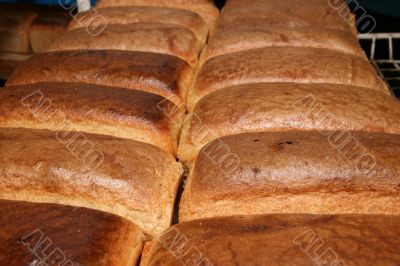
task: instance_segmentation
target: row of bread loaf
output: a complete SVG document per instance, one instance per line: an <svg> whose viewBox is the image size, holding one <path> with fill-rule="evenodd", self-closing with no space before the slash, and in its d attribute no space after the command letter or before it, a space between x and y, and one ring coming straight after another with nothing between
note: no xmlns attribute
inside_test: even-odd
<svg viewBox="0 0 400 266"><path fill-rule="evenodd" d="M163 55L157 54L157 60L138 60L150 63L141 68L138 63L133 68L126 52L118 57L119 65L108 59L109 53L76 51L76 59L69 62L69 56L55 57L46 67L47 59L26 67L31 71L23 77L31 83L47 82L34 80L46 77L60 86L64 82L96 84L110 80L107 87L88 85L60 87L62 93L53 95L54 84L42 96L52 100L54 113L61 109L68 117L68 126L83 126L85 132L105 134L110 136L84 135L105 155L103 165L94 171L83 171L68 148L88 144L85 136L71 144L67 134L54 134L43 130L4 129L1 145L5 179L12 179L2 187L19 200L24 192L27 201L55 202L51 195L57 195L57 203L98 209L127 218L125 220L109 214L73 207L7 201L0 205L9 224L1 225L9 231L23 229L17 234L9 234L4 246L10 255L8 261L23 262L15 254L27 254L26 246L37 244L35 236L49 237L55 244L44 253L40 244L36 251L46 255L60 247L68 247L65 253L53 252L68 265L77 259L85 265L98 265L101 256L105 265L134 265L142 248L142 235L129 220L134 222L143 232L159 237L145 248L142 261L148 265L261 265L350 264L395 264L400 260L397 250L400 221L394 212L400 210L396 204L398 168L396 161L400 139L385 132L396 133L398 103L387 95L385 87L365 60L344 56L336 50L330 57L322 52L335 49L314 47L308 35L292 34L318 22L321 27L345 27L332 11L320 12L327 6L311 1L257 1L229 0L202 57L202 64L194 91L187 87L189 93L198 92L201 81L206 92L188 106L195 111L189 115L181 140L188 136L195 148L181 143L178 155L191 166L191 173L185 188L180 210L181 223L168 229L160 235L171 215L156 214L155 210L172 211L170 195L177 185L181 170L172 156L144 142L160 147L163 141L143 140L138 141L122 139L137 134L123 133L125 124L143 122L140 110L162 126L150 128L143 136L152 136L157 129L166 128L159 119L177 119L166 113L172 104L161 105L162 113L147 113L154 105L148 98L149 94L136 91L134 95L111 86L133 82L143 90L169 98L161 92L179 84L180 71L162 73L171 66L165 60L157 66ZM13 86L1 106L9 106L2 110L3 122L17 124L14 117L24 118L21 128L33 119L49 127L61 120L38 115L35 111L39 100L19 91L19 86ZM234 50L213 56L212 41L228 24L230 18L233 28L251 37L245 46L233 35ZM271 40L252 41L261 34L246 33L246 20L254 26L266 26L269 32L278 24L292 33L278 37L285 42L291 42L290 37L300 38L300 45L267 44ZM355 147L364 148L377 159L373 174L360 172L342 158L342 152ZM35 175L40 184L25 176L32 168L43 176ZM321 17L312 17L306 12L311 7L316 8L312 14L325 14ZM44 90L43 84L35 84L28 91ZM165 221L156 233L152 234L153 225ZM348 86L343 77L352 72L348 82L359 82ZM21 98L23 107L10 110ZM154 85L167 84L165 80L172 81L163 90ZM345 146L341 145L343 138L354 140ZM228 13L240 7L236 18ZM321 117L314 110L320 111L321 106L325 108ZM83 54L90 56L90 60L78 58ZM186 148L193 157L182 155ZM154 100L155 105L160 108L160 100ZM87 238L96 240L89 246ZM267 19L258 25L256 19ZM291 60L284 57L292 51ZM251 50L251 43L260 45ZM125 110L124 117L116 115ZM154 217L145 213L150 209ZM71 63L69 70L61 71ZM318 48L311 53L302 52ZM125 78L129 74L135 81ZM37 67L41 74L34 74ZM165 79L160 83L161 73ZM313 56L319 58L306 61ZM59 162L69 162L60 166Z"/></svg>
<svg viewBox="0 0 400 266"><path fill-rule="evenodd" d="M190 167L190 174L186 182L179 208L180 223L169 230L156 242L144 249L148 265L175 265L177 260L193 262L195 257L200 265L319 265L384 265L399 264L400 258L395 246L399 243L400 206L399 201L400 168L398 161L400 150L400 103L395 99L367 59L358 43L354 18L343 1L305 0L228 0L218 19L217 24L201 57L194 89L189 90L187 104L190 113L186 116L178 149L178 157ZM180 240L179 252L172 247Z"/></svg>
<svg viewBox="0 0 400 266"><path fill-rule="evenodd" d="M71 21L68 32L54 42L47 52L33 57L16 69L0 94L0 211L2 218L0 224L0 265L137 265L144 242L157 236L171 225L177 191L180 184L183 170L182 165L174 158L185 108L186 96L199 55L219 11L209 0L187 1L110 1L102 0L96 8L79 14Z"/></svg>

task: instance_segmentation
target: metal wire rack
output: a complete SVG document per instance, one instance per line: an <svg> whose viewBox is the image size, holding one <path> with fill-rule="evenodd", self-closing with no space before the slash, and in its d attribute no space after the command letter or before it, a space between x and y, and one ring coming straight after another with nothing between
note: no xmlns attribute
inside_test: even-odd
<svg viewBox="0 0 400 266"><path fill-rule="evenodd" d="M377 70L379 74L387 83L396 97L400 98L400 33L371 33L369 34L363 34L359 35L360 42L370 60Z"/></svg>

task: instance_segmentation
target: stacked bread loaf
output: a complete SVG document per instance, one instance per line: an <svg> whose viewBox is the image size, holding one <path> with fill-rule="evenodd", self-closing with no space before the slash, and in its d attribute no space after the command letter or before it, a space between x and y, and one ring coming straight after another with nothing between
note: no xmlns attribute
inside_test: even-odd
<svg viewBox="0 0 400 266"><path fill-rule="evenodd" d="M193 8L181 6L180 1L166 6L163 0L146 5L147 1L110 1L111 6L101 3L98 8L80 14L71 21L68 32L54 42L47 52L33 57L19 66L9 79L0 96L0 174L0 213L8 221L1 224L7 232L1 231L2 248L0 254L0 265L134 265L138 263L143 241L156 237L171 225L177 191L181 183L183 167L175 158L178 140L185 110L186 95L192 81L199 55L218 13L217 8L206 0L193 1ZM48 238L53 248L46 248Z"/></svg>
<svg viewBox="0 0 400 266"><path fill-rule="evenodd" d="M397 265L400 261L397 249L400 232L400 167L396 159L400 154L400 106L368 61L358 44L353 18L342 1L302 0L228 0L220 16L210 0L101 0L96 9L79 14L69 25L69 32L55 42L46 53L33 57L15 70L0 96L0 213L5 219L0 225L0 265L137 265L141 256L140 265L344 265ZM189 172L186 182L182 180L184 164ZM175 210L179 222L171 227ZM177 189L184 183L181 201Z"/></svg>
<svg viewBox="0 0 400 266"><path fill-rule="evenodd" d="M187 106L190 112L184 121L177 156L191 168L180 203L179 214L181 223L168 230L158 241L145 248L147 265L172 265L178 254L181 261L193 261L193 257L171 248L178 232L187 238L186 249L197 248L197 259L207 265L297 265L387 265L399 263L400 258L393 248L393 244L398 242L400 218L399 190L400 168L397 159L400 152L400 106L368 61L358 43L354 19L350 14L344 1L296 0L279 1L267 0L228 0L219 17L215 28L201 57L195 84L188 94ZM375 252L381 249L386 250L381 257Z"/></svg>

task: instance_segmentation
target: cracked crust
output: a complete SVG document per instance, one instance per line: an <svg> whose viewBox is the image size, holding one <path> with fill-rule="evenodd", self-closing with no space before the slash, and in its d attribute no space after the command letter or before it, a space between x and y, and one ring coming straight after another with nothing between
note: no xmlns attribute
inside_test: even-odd
<svg viewBox="0 0 400 266"><path fill-rule="evenodd" d="M93 50L116 50L133 51L148 52L171 55L182 59L192 66L196 64L202 45L191 31L184 27L176 25L151 22L145 22L122 25L107 25L104 29L97 32L93 32L89 34L87 28L81 28L70 31L62 37L56 40L49 49L49 51L82 50L82 49Z"/></svg>
<svg viewBox="0 0 400 266"><path fill-rule="evenodd" d="M134 224L114 215L88 209L52 204L41 204L16 201L10 201L0 200L0 257L0 264L9 266L32 265L39 265L40 259L50 265L71 265L98 265L123 266L136 264L142 249L142 234Z"/></svg>
<svg viewBox="0 0 400 266"><path fill-rule="evenodd" d="M175 158L169 154L151 145L139 142L107 136L89 134L80 132L53 132L45 130L15 129L0 128L0 198L4 199L37 202L55 203L101 210L126 218L134 223L149 236L156 236L171 225L176 193L181 180L183 170L181 164L176 162Z"/></svg>
<svg viewBox="0 0 400 266"><path fill-rule="evenodd" d="M160 265L182 265L182 260L187 265L312 265L316 263L320 265L395 265L400 263L400 256L398 251L400 228L400 220L399 216L345 215L326 216L312 215L293 215L240 216L199 220L175 225L162 236L160 241L155 241L151 251L147 266Z"/></svg>
<svg viewBox="0 0 400 266"><path fill-rule="evenodd" d="M69 25L68 29L73 30L79 28L93 28L102 27L105 23L106 25L113 24L128 24L142 22L152 22L179 25L192 31L200 42L205 43L207 38L208 32L207 26L201 17L196 13L186 10L172 8L149 6L118 6L116 7L111 7L100 9L92 9L88 11L78 13Z"/></svg>
<svg viewBox="0 0 400 266"><path fill-rule="evenodd" d="M192 70L185 61L171 55L142 52L133 52L109 50L77 50L75 51L64 51L47 53L35 56L20 65L7 80L7 86L29 84L44 82L65 82L82 83L102 85L114 87L145 91L162 96L170 100L178 106L183 107L186 100L187 92L192 80Z"/></svg>
<svg viewBox="0 0 400 266"><path fill-rule="evenodd" d="M380 92L359 87L328 84L265 83L242 85L219 90L204 97L197 105L194 111L186 117L180 138L178 150L178 157L184 161L191 161L195 159L198 152L204 145L220 137L242 133L280 131L304 130L308 131L315 130L337 130L366 131L392 133L396 134L400 133L400 104L395 98Z"/></svg>
<svg viewBox="0 0 400 266"><path fill-rule="evenodd" d="M300 213L331 214L350 213L400 215L400 167L398 160L400 153L400 135L366 132L330 131L292 131L286 132L252 133L229 136L216 140L205 147L199 154L186 184L180 205L180 219L184 221L220 216L278 213Z"/></svg>
<svg viewBox="0 0 400 266"><path fill-rule="evenodd" d="M254 49L215 57L207 61L200 70L194 90L189 91L188 107L191 111L197 102L203 97L212 92L232 86L250 83L273 82L318 83L326 83L357 86L390 94L389 90L370 63L362 57L341 53L327 49L298 47L269 47L267 48Z"/></svg>

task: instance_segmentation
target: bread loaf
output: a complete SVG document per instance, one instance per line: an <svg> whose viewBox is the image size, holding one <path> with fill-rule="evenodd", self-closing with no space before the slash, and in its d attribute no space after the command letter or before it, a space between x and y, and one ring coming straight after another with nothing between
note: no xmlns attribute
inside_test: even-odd
<svg viewBox="0 0 400 266"><path fill-rule="evenodd" d="M296 28L302 27L309 28L334 29L353 33L355 38L357 37L357 31L355 27L355 18L343 0L326 1L316 0L255 0L251 1L243 0L228 0L222 11L215 28L217 32L232 30L241 30L242 27L247 28L252 24L253 30L264 29L277 26Z"/></svg>
<svg viewBox="0 0 400 266"><path fill-rule="evenodd" d="M71 18L71 16L67 13L53 10L41 14L33 21L31 26L29 30L29 39L32 49L33 53L41 53L45 52L56 39L60 37L66 32L68 24Z"/></svg>
<svg viewBox="0 0 400 266"><path fill-rule="evenodd" d="M176 193L179 185L182 173L182 166L169 154L151 145L135 141L81 132L61 131L53 132L45 130L17 129L0 128L0 199L55 203L97 209L123 217L131 221L147 234L153 236L159 234L171 224Z"/></svg>
<svg viewBox="0 0 400 266"><path fill-rule="evenodd" d="M30 85L10 86L0 92L0 127L47 129L54 131L81 131L89 133L101 134L136 140L154 145L174 155L184 110L177 107L166 99L159 96L145 92L90 84L68 83L40 83Z"/></svg>
<svg viewBox="0 0 400 266"><path fill-rule="evenodd" d="M204 64L201 69L194 90L189 92L188 105L191 110L199 100L206 95L214 91L231 86L250 83L273 82L319 83L327 83L349 85L357 86L380 91L389 95L389 90L368 61L358 56L341 53L326 49L312 48L288 47L270 47L245 51L219 56L211 59Z"/></svg>
<svg viewBox="0 0 400 266"><path fill-rule="evenodd" d="M200 43L191 31L181 26L159 23L150 23L138 23L122 25L108 25L101 33L94 35L84 28L77 29L69 32L62 37L56 40L51 46L49 51L76 50L115 50L134 51L149 52L172 55L180 58L192 65L196 64L201 47Z"/></svg>
<svg viewBox="0 0 400 266"><path fill-rule="evenodd" d="M29 36L29 30L31 25L37 14L36 12L24 9L18 9L11 6L2 6L0 10L0 52L23 53L30 53L32 50L30 45Z"/></svg>
<svg viewBox="0 0 400 266"><path fill-rule="evenodd" d="M150 6L163 7L183 9L192 11L200 15L207 24L210 29L212 29L219 14L218 10L215 6L212 0L98 0L95 8L113 7L120 6Z"/></svg>
<svg viewBox="0 0 400 266"><path fill-rule="evenodd" d="M197 158L186 184L180 207L180 219L184 221L219 216L263 214L272 213L297 213L336 214L347 213L400 215L400 167L398 160L400 153L400 135L368 132L337 131L312 131L270 132L233 135L216 140L202 149Z"/></svg>
<svg viewBox="0 0 400 266"><path fill-rule="evenodd" d="M40 204L24 202L0 200L0 245L0 264L9 266L30 265L86 265L97 266L104 265L117 266L136 265L142 248L142 235L135 225L117 216L93 210L53 204Z"/></svg>
<svg viewBox="0 0 400 266"><path fill-rule="evenodd" d="M165 232L159 241L155 241L150 256L147 266L164 265L296 265L395 265L400 263L400 256L398 251L400 228L400 218L396 216L341 215L331 216L299 215L284 215L242 216L192 221L176 225Z"/></svg>
<svg viewBox="0 0 400 266"><path fill-rule="evenodd" d="M7 85L19 85L43 82L70 82L85 83L120 87L135 90L140 90L163 96L179 106L183 106L185 102L188 88L191 84L192 78L192 69L182 60L173 56L161 54L142 52L133 52L106 50L78 50L74 51L64 51L47 53L36 56L25 62L18 68L14 72L7 81Z"/></svg>
<svg viewBox="0 0 400 266"><path fill-rule="evenodd" d="M197 152L207 143L223 136L254 132L301 130L334 130L367 131L393 133L400 134L400 103L394 98L378 91L358 87L328 84L265 83L258 83L232 87L217 91L203 98L197 105L194 111L185 121L178 150L178 155L181 160L188 161L195 159Z"/></svg>
<svg viewBox="0 0 400 266"><path fill-rule="evenodd" d="M74 18L69 25L69 30L73 30L79 28L85 28L94 33L111 24L126 24L144 22L148 23L152 22L179 25L191 30L200 42L205 43L208 32L208 27L201 17L196 13L186 10L172 8L149 6L116 6L118 7L113 7L98 9L92 9L88 11L78 13Z"/></svg>
<svg viewBox="0 0 400 266"><path fill-rule="evenodd" d="M365 56L363 51L359 45L358 39L349 33L332 29L324 29L311 27L307 28L275 27L265 27L265 29L255 29L251 24L248 29L224 31L216 34L210 38L207 48L202 56L202 61L224 54L259 48L281 46L304 47L323 48L360 56Z"/></svg>

